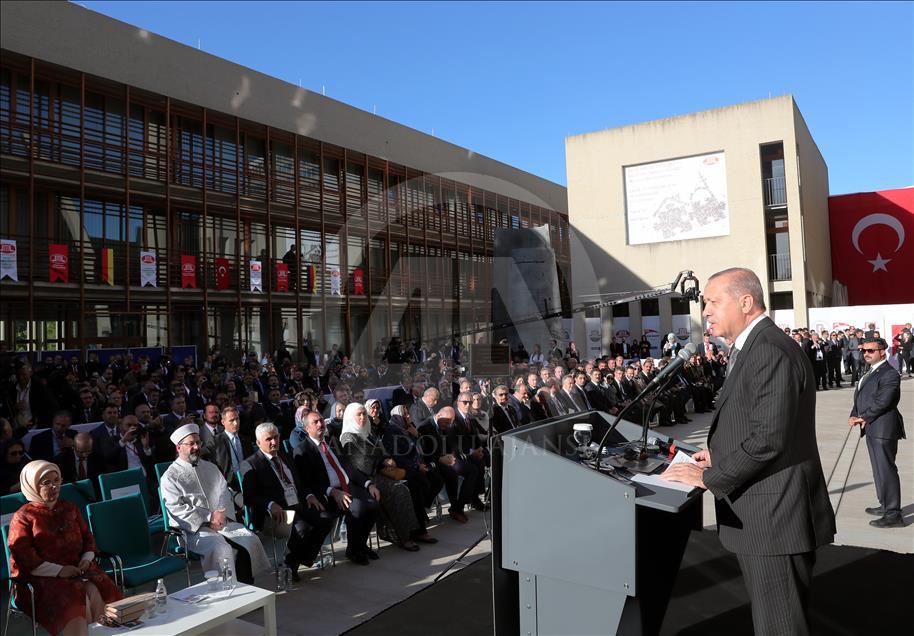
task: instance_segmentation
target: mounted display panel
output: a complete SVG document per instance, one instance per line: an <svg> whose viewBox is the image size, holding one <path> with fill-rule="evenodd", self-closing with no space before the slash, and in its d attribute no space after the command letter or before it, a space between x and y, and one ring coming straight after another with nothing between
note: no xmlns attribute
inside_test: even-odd
<svg viewBox="0 0 914 636"><path fill-rule="evenodd" d="M696 156L624 167L626 216L628 243L633 245L730 235L730 231L726 173L725 153L721 151Z"/></svg>

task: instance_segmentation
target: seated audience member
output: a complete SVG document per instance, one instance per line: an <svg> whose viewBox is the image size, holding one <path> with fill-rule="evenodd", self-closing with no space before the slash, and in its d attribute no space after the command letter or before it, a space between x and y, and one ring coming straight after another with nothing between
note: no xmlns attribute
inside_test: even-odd
<svg viewBox="0 0 914 636"><path fill-rule="evenodd" d="M367 546L370 531L377 517L379 492L370 479L361 479L342 454L339 444L335 439L325 440L325 423L318 417L310 414L305 421L309 438L294 451L295 463L304 480L313 488L313 497L321 509L325 508L334 515L344 515L347 526L348 545L346 551L347 558L360 565L367 565L370 560L375 560L379 556Z"/></svg>
<svg viewBox="0 0 914 636"><path fill-rule="evenodd" d="M489 422L490 418L482 394L477 390L471 390L471 407L470 412L474 427L475 433L481 445L487 446L489 435Z"/></svg>
<svg viewBox="0 0 914 636"><path fill-rule="evenodd" d="M308 405L301 405L296 408L294 416L294 427L290 434L289 439L290 446L293 450L306 440L307 436L305 429L305 421L307 414L312 411Z"/></svg>
<svg viewBox="0 0 914 636"><path fill-rule="evenodd" d="M0 496L19 492L20 484L20 473L29 461L23 440L12 438L7 440L0 445L0 458L2 462L0 466ZM8 511L3 511L5 515Z"/></svg>
<svg viewBox="0 0 914 636"><path fill-rule="evenodd" d="M93 438L94 448L95 452L100 452L103 440L107 438L112 438L115 442L119 441L121 433L120 428L120 415L119 417L117 406L112 404L107 404L102 411L102 423L90 431L90 434ZM112 470L116 470L105 465L102 472L108 472Z"/></svg>
<svg viewBox="0 0 914 636"><path fill-rule="evenodd" d="M203 571L218 570L224 559L228 559L239 582L251 584L256 575L271 568L260 539L235 520L235 507L226 482L218 467L200 457L200 438L198 425L190 423L180 426L169 438L176 447L177 458L162 475L161 484L162 498L172 524L183 532L189 550L202 556Z"/></svg>
<svg viewBox="0 0 914 636"><path fill-rule="evenodd" d="M294 580L298 580L298 568L300 564L312 567L324 540L332 527L335 514L326 514L326 501L316 490L321 487L309 474L302 474L296 462L281 450L279 429L269 421L259 424L255 432L257 449L245 461L245 466L242 470L244 501L250 512L253 525L258 530L264 528L268 516L274 524L283 524L286 511L295 511L286 547L285 564L291 569ZM303 444L296 450L297 454L309 445ZM372 516L368 527L374 520Z"/></svg>
<svg viewBox="0 0 914 636"><path fill-rule="evenodd" d="M387 427L387 419L383 414L380 401L376 399L367 399L364 404L367 412L372 433L379 439L382 437Z"/></svg>
<svg viewBox="0 0 914 636"><path fill-rule="evenodd" d="M522 379L516 386L514 391L509 397L509 403L514 409L517 417L518 425L523 425L528 424L532 421L532 417L529 405L529 398L526 385Z"/></svg>
<svg viewBox="0 0 914 636"><path fill-rule="evenodd" d="M345 407L345 403L337 401L332 408L333 416L325 421L326 432L330 439L338 440L342 431L343 419L343 415Z"/></svg>
<svg viewBox="0 0 914 636"><path fill-rule="evenodd" d="M418 431L411 421L407 408L402 405L393 407L388 425L382 440L387 455L394 458L397 466L405 471L405 476L412 500L414 512L420 527L420 534L416 538L421 542L429 542L421 533L421 529L427 528L429 520L426 510L433 504L444 483L438 471L424 462L417 445Z"/></svg>
<svg viewBox="0 0 914 636"><path fill-rule="evenodd" d="M80 404L74 413L73 424L84 424L100 422L102 418L102 413L96 402L95 397L91 389L87 388L82 388L79 392L79 396Z"/></svg>
<svg viewBox="0 0 914 636"><path fill-rule="evenodd" d="M204 408L202 424L198 427L201 444L200 457L205 460L213 463L226 475L232 462L231 453L224 437L224 427L222 423L222 413L232 405L227 405L222 409L214 403L207 403ZM182 425L192 422L183 422Z"/></svg>
<svg viewBox="0 0 914 636"><path fill-rule="evenodd" d="M517 427L519 424L516 413L509 403L508 392L508 387L505 385L499 385L494 388L493 395L495 402L492 408L492 414L490 420L490 427L493 434L500 434Z"/></svg>
<svg viewBox="0 0 914 636"><path fill-rule="evenodd" d="M541 421L549 418L558 416L560 413L559 407L556 405L548 388L539 388L536 393L534 399L531 404L531 413L533 421Z"/></svg>
<svg viewBox="0 0 914 636"><path fill-rule="evenodd" d="M29 449L29 456L33 459L52 460L56 455L64 450L72 447L76 431L70 430L71 418L69 411L60 410L53 415L51 428L37 433L31 439Z"/></svg>
<svg viewBox="0 0 914 636"><path fill-rule="evenodd" d="M606 394L606 390L603 384L603 373L598 369L593 369L590 375L590 379L584 386L584 391L591 406L595 409L602 412L608 412L610 407Z"/></svg>
<svg viewBox="0 0 914 636"><path fill-rule="evenodd" d="M440 393L438 389L434 387L430 387L423 392L421 398L416 401L409 409L412 421L419 423L424 421L435 413L435 407L439 400Z"/></svg>
<svg viewBox="0 0 914 636"><path fill-rule="evenodd" d="M394 459L386 455L381 439L372 432L367 411L361 404L354 402L347 405L344 415L343 431L340 440L342 453L358 480L362 482L372 481L380 493L381 518L395 535L389 539L407 551L416 551L420 547L412 540L419 534L427 536L427 530L420 531L420 527L414 511L410 492L407 484L398 480L400 476L405 477L405 470L398 468Z"/></svg>
<svg viewBox="0 0 914 636"><path fill-rule="evenodd" d="M229 405L222 409L221 416L221 432L214 437L216 447L225 448L225 452L214 452L212 456L217 466L230 487L236 492L240 491L237 475L243 468L244 460L254 452L254 446L250 439L241 432L241 422L239 413L236 407Z"/></svg>
<svg viewBox="0 0 914 636"><path fill-rule="evenodd" d="M98 477L101 472L100 457L93 453L93 438L87 433L81 432L76 434L73 447L65 449L54 458L54 462L60 469L62 479L64 483L71 483L87 479L91 480L97 499L101 499L99 490Z"/></svg>
<svg viewBox="0 0 914 636"><path fill-rule="evenodd" d="M455 415L453 407L444 407L435 415L426 420L417 427L419 435L417 442L424 462L428 465L437 469L443 479L450 504L449 515L459 523L465 523L469 520L463 512L466 505L472 502L476 495L476 482L478 478L478 471L476 467L448 452L445 440L448 428L453 422ZM458 477L463 477L462 487L459 487ZM505 397L508 389L504 387Z"/></svg>
<svg viewBox="0 0 914 636"><path fill-rule="evenodd" d="M471 412L472 402L472 394L468 391L459 394L456 403L457 407L454 416L454 420L448 428L445 437L446 451L461 460L476 468L476 492L470 494L469 500L472 507L477 510L485 510L485 503L478 498L485 493L485 469L489 462L488 449L483 446L476 432L476 426ZM522 391L526 391L526 385L522 385Z"/></svg>
<svg viewBox="0 0 914 636"><path fill-rule="evenodd" d="M123 597L114 583L94 561L96 549L94 539L76 505L60 498L61 477L59 468L50 462L38 460L29 463L20 474L20 487L28 502L13 515L9 529L10 575L24 578L35 590L35 620L50 633L71 636L86 634L90 623L98 621L103 616L105 604L119 600ZM16 604L26 613L31 614L31 604L26 586L16 586Z"/></svg>

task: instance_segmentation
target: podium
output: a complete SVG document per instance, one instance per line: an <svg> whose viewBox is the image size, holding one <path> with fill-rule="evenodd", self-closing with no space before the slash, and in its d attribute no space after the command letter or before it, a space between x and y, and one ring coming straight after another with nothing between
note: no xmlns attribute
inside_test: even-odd
<svg viewBox="0 0 914 636"><path fill-rule="evenodd" d="M702 528L702 490L683 491L659 486L647 486L595 471L578 460L572 430L574 423L589 422L593 427L593 440L598 443L612 423L610 416L594 410L533 424L499 435L493 443L492 463L493 543L493 584L495 631L498 636L570 634L580 635L609 634L658 634L691 529ZM642 427L623 420L610 435L608 444L639 440ZM699 449L652 429L651 436L690 452Z"/></svg>

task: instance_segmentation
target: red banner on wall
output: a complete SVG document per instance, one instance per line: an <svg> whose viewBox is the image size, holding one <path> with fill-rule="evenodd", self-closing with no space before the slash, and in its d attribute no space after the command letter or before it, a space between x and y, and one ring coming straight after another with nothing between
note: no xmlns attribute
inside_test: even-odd
<svg viewBox="0 0 914 636"><path fill-rule="evenodd" d="M59 244L49 243L49 279L51 283L59 281L64 283L68 283L69 262L68 261L68 246L64 244Z"/></svg>
<svg viewBox="0 0 914 636"><path fill-rule="evenodd" d="M914 287L911 283L911 273L914 269L914 187L894 190L860 193L829 197L829 213L833 279L847 286L849 305L914 303Z"/></svg>
<svg viewBox="0 0 914 636"><path fill-rule="evenodd" d="M196 271L196 257L191 255L181 255L181 284L182 288L197 288Z"/></svg>
<svg viewBox="0 0 914 636"><path fill-rule="evenodd" d="M225 258L215 258L215 282L216 290L224 290L229 288L229 260Z"/></svg>
<svg viewBox="0 0 914 636"><path fill-rule="evenodd" d="M353 272L353 282L354 294L359 295L364 295L364 271L360 268L356 268Z"/></svg>
<svg viewBox="0 0 914 636"><path fill-rule="evenodd" d="M287 292L288 288L289 274L288 265L284 263L277 263L276 266L277 281L276 283L278 292Z"/></svg>

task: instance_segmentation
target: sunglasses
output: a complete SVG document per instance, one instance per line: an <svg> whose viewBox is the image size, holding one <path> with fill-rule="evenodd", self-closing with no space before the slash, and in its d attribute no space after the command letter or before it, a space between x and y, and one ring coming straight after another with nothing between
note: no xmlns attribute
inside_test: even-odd
<svg viewBox="0 0 914 636"><path fill-rule="evenodd" d="M864 353L874 353L883 350L880 348L869 349L867 348L861 348L860 350Z"/></svg>

